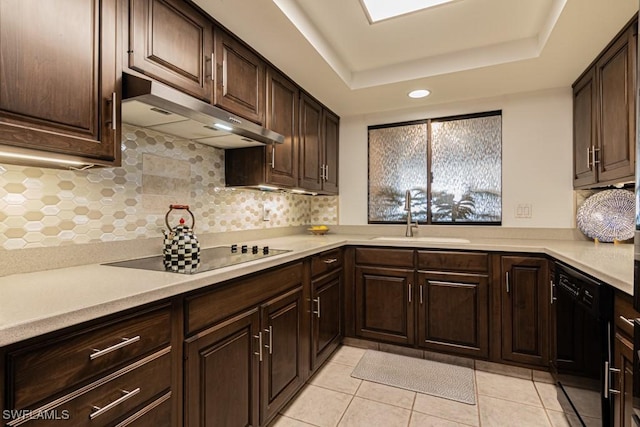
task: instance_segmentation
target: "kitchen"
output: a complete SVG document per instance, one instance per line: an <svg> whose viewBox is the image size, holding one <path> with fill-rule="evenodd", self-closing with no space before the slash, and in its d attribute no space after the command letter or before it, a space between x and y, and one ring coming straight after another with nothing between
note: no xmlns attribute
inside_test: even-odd
<svg viewBox="0 0 640 427"><path fill-rule="evenodd" d="M26 168L3 163L0 178L3 191L1 201L3 274L9 278L2 282L5 302L14 291L15 304L3 311L3 347L23 340L36 346L38 336L79 324L182 294L195 296L197 289L237 278L240 270L229 269L216 273L181 277L157 272L150 276L118 269L102 270L104 277L96 277L89 265L159 254L167 204L188 202L196 215L195 229L203 248L239 243L277 248L287 244L296 254L274 256L242 268L242 274L256 273L288 261L316 256L321 249L331 250L346 245L372 244L365 236L403 236L404 225L367 226L367 126L502 109L503 119L503 215L501 227L419 226L418 236L464 237L474 241L472 245L422 244L417 248L542 253L566 262L579 260L580 270L614 286L630 286L630 269L618 268L614 261L601 268L597 262L606 257L631 259L629 244L622 248L603 243L593 252L577 256L566 249L544 249L521 239L584 240L575 227L575 208L585 195L574 191L571 178L572 149L572 83L637 11L635 2L620 2L620 9L594 3L582 8L574 2L546 2L537 24L557 12L557 25L538 59L511 60L505 64L437 76L425 80L434 94L423 104L408 104L405 95L418 82L411 80L354 90L345 89L345 82L313 48L282 12L288 2L279 2L242 17L221 2L197 2L198 6L251 46L329 108L320 105L319 116L331 114L330 108L340 115L339 196L322 188L323 178L334 176L335 167L324 168L319 190L304 188L321 194L315 196L225 187L225 151L208 148L150 130L124 125L116 130L122 134L122 167L63 170L31 165ZM120 113L108 87L102 87L104 128L99 132L84 123L75 125L77 139L88 141L87 132L106 133ZM56 282L56 292L44 301L36 277L26 273L47 270L46 280ZM205 59L198 69L209 79L216 72L212 52L220 49L204 44ZM174 418L179 419L182 375L175 374L171 387ZM70 267L93 286L89 288L62 287L71 271L59 267ZM332 232L323 238L303 237L309 224L327 224ZM519 204L530 204L534 210L530 218L517 218L512 214ZM500 266L491 254L481 273L499 274ZM212 324L208 321L187 329L190 340ZM346 248L343 272L354 268L355 259ZM355 337L355 325L345 319L345 335ZM493 239L518 239L518 243L500 247ZM149 75L162 72L143 65L134 65ZM510 78L489 79L486 74L500 71ZM558 61L558 55L576 54L576 61ZM11 405L5 386L0 393L4 405ZM288 58L289 44L297 49L296 61ZM6 6L0 17L22 12ZM482 344L478 351L495 351L496 346ZM399 242L392 245L407 249L416 243ZM171 318L183 308L171 303ZM574 37L560 43L553 39L568 34ZM21 286L3 286L18 277ZM33 330L26 334L20 322L30 325ZM501 356L492 354L484 360L502 360ZM27 114L39 106L31 104L25 106ZM118 69L119 56L114 54L114 69ZM315 78L319 72L327 73L327 79ZM69 51L82 53L85 44ZM390 71L380 79L395 79ZM66 92L77 90L67 81ZM182 334L177 331L168 339L175 340ZM298 243L286 243L288 234L293 238ZM371 84L354 80L352 86ZM56 16L55 7L44 16ZM492 334L501 328L492 322ZM37 402L55 393L49 390ZM359 3L351 7L363 14ZM65 117L53 117L53 121L64 122ZM46 28L46 21L33 27ZM312 98L307 105L320 104ZM345 285L344 299L350 296ZM171 348L183 347L174 341ZM589 42L577 43L584 36ZM113 282L123 285L115 290ZM532 74L522 74L529 67ZM177 358L175 349L169 357Z"/></svg>

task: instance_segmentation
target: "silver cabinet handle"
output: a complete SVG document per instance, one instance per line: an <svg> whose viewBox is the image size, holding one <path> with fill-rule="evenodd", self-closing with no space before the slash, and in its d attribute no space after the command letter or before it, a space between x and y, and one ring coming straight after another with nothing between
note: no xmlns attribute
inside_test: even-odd
<svg viewBox="0 0 640 427"><path fill-rule="evenodd" d="M211 75L210 77L213 82L214 80L215 62L215 56L213 51L211 54Z"/></svg>
<svg viewBox="0 0 640 427"><path fill-rule="evenodd" d="M592 166L591 163L591 147L587 147L587 168L590 168Z"/></svg>
<svg viewBox="0 0 640 427"><path fill-rule="evenodd" d="M89 417L92 420L107 412L112 409L128 400L129 399L140 393L141 389L139 387L131 391L121 390L123 396L103 407L99 407L94 405L92 407L95 411L90 414Z"/></svg>
<svg viewBox="0 0 640 427"><path fill-rule="evenodd" d="M552 306L557 299L554 295L555 283L554 285L553 280L550 280L550 303Z"/></svg>
<svg viewBox="0 0 640 427"><path fill-rule="evenodd" d="M271 168L274 169L275 169L275 145L272 145L271 160Z"/></svg>
<svg viewBox="0 0 640 427"><path fill-rule="evenodd" d="M604 369L604 397L607 398L609 397L609 362L605 360Z"/></svg>
<svg viewBox="0 0 640 427"><path fill-rule="evenodd" d="M412 284L408 284L408 302L411 303L412 301Z"/></svg>
<svg viewBox="0 0 640 427"><path fill-rule="evenodd" d="M323 180L324 180L324 167L326 166L322 165L320 167L320 179Z"/></svg>
<svg viewBox="0 0 640 427"><path fill-rule="evenodd" d="M329 165L327 164L325 164L325 181L328 181L329 179Z"/></svg>
<svg viewBox="0 0 640 427"><path fill-rule="evenodd" d="M90 354L89 357L90 360L94 360L109 353L127 346L139 341L141 339L139 335L131 338L122 338L122 341L117 344L101 350L97 349L93 349L93 353Z"/></svg>
<svg viewBox="0 0 640 427"><path fill-rule="evenodd" d="M312 300L317 304L317 311L313 311L313 314L316 314L318 319L319 318L321 317L321 313L320 309L321 305L320 297L317 298Z"/></svg>
<svg viewBox="0 0 640 427"><path fill-rule="evenodd" d="M621 320L629 325L629 326L634 327L634 322L632 320L628 319L621 315L619 316L620 320Z"/></svg>
<svg viewBox="0 0 640 427"><path fill-rule="evenodd" d="M510 288L509 271L505 272L506 288L506 292L509 293L510 293Z"/></svg>
<svg viewBox="0 0 640 427"><path fill-rule="evenodd" d="M117 116L117 96L116 92L112 92L112 120L111 118L112 125L112 130L116 131L117 129L117 122L116 124Z"/></svg>
<svg viewBox="0 0 640 427"><path fill-rule="evenodd" d="M331 264L336 262L339 260L336 258L331 258L323 260L324 263L327 264Z"/></svg>
<svg viewBox="0 0 640 427"><path fill-rule="evenodd" d="M423 302L423 289L424 285L420 285L419 289L420 297L420 303L422 306Z"/></svg>
<svg viewBox="0 0 640 427"><path fill-rule="evenodd" d="M272 354L273 346L272 331L272 327L270 324L269 328L264 330L264 332L269 334L269 344L267 345L264 346L269 349L269 354Z"/></svg>
<svg viewBox="0 0 640 427"><path fill-rule="evenodd" d="M600 163L600 162L597 158L596 153L600 151L600 149L595 147L593 147L592 150L592 164L595 168L595 165Z"/></svg>
<svg viewBox="0 0 640 427"><path fill-rule="evenodd" d="M258 346L259 350L258 352L254 352L254 355L258 355L259 356L259 360L261 363L263 359L262 350L263 343L262 338L262 332L259 332L258 335L254 335L254 339L258 339Z"/></svg>

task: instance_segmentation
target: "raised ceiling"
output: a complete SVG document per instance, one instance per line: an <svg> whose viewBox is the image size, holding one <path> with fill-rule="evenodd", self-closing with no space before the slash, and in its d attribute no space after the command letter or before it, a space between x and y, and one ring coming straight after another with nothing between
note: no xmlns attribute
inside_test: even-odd
<svg viewBox="0 0 640 427"><path fill-rule="evenodd" d="M362 114L545 89L569 86L638 9L638 0L459 0L371 24L359 0L194 0L197 4L341 116ZM427 88L433 93L430 97L418 100L407 98L406 93L417 88Z"/></svg>

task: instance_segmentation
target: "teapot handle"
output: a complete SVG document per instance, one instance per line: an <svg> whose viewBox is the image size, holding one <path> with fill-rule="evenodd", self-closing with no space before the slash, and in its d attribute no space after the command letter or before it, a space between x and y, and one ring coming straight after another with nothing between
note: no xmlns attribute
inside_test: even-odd
<svg viewBox="0 0 640 427"><path fill-rule="evenodd" d="M193 230L195 225L195 218L193 214L190 210L188 205L175 205L171 204L169 207L169 211L166 213L165 218L165 222L167 226L168 230L171 230L171 227L168 222L168 218L171 211L175 209L178 210L185 210L190 214L192 221L191 229Z"/></svg>

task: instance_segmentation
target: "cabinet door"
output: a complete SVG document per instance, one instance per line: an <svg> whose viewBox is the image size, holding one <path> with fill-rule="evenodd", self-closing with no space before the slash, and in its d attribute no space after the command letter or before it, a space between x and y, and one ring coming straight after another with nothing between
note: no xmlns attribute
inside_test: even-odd
<svg viewBox="0 0 640 427"><path fill-rule="evenodd" d="M633 344L620 334L616 333L614 345L614 358L613 365L621 371L613 374L612 383L612 389L620 391L620 394L612 394L614 402L614 426L619 427L631 427L635 425L632 420L633 408Z"/></svg>
<svg viewBox="0 0 640 427"><path fill-rule="evenodd" d="M107 163L119 164L120 142L119 110L120 90L117 85L118 68L117 53L119 12L117 0L66 0L51 2L32 0L2 0L0 7L0 140L7 145L103 160Z"/></svg>
<svg viewBox="0 0 640 427"><path fill-rule="evenodd" d="M414 344L414 274L413 270L367 267L358 267L356 269L355 291L356 297L355 305L356 315L356 335L365 338L388 342L403 344Z"/></svg>
<svg viewBox="0 0 640 427"><path fill-rule="evenodd" d="M302 319L302 288L298 288L262 305L261 310L262 339L263 343L261 373L261 425L265 425L291 398L303 384L303 380L301 372L302 364L302 346L301 331Z"/></svg>
<svg viewBox="0 0 640 427"><path fill-rule="evenodd" d="M216 28L215 33L215 53L216 61L215 104L233 113L259 124L263 124L264 120L265 90L265 63L255 54L234 37L220 29Z"/></svg>
<svg viewBox="0 0 640 427"><path fill-rule="evenodd" d="M599 128L598 178L599 182L627 179L633 180L635 169L635 123L636 119L635 104L636 40L637 30L635 26L629 28L603 55L597 63L596 68L599 96L598 108Z"/></svg>
<svg viewBox="0 0 640 427"><path fill-rule="evenodd" d="M183 1L173 0L130 0L129 41L129 67L153 78L175 87L196 97L211 101L212 85L213 26L206 16L202 15Z"/></svg>
<svg viewBox="0 0 640 427"><path fill-rule="evenodd" d="M323 278L312 282L311 336L312 341L311 364L311 370L313 371L327 359L339 344L342 334L342 282L341 278L342 274L342 270L340 269Z"/></svg>
<svg viewBox="0 0 640 427"><path fill-rule="evenodd" d="M444 351L479 357L488 357L489 344L488 303L488 276L472 274L432 272L418 272L418 337L420 346L438 351Z"/></svg>
<svg viewBox="0 0 640 427"><path fill-rule="evenodd" d="M221 426L258 426L258 403L259 389L258 384L259 356L258 337L260 322L260 316L257 307L213 327L187 340L185 351L185 425L190 427Z"/></svg>
<svg viewBox="0 0 640 427"><path fill-rule="evenodd" d="M502 358L505 360L533 365L548 366L549 358L548 333L549 327L549 301L547 281L548 275L547 260L542 258L511 256L503 256L501 260L502 264L502 278L501 282L502 308Z"/></svg>
<svg viewBox="0 0 640 427"><path fill-rule="evenodd" d="M325 109L323 112L323 131L324 129L323 141L324 145L323 150L323 161L324 169L323 190L325 193L338 194L338 162L339 140L339 118Z"/></svg>
<svg viewBox="0 0 640 427"><path fill-rule="evenodd" d="M300 187L308 190L321 191L322 187L321 171L322 167L322 106L314 100L304 93L301 93L300 102L300 115L299 113L300 127L299 135L300 141L300 159L299 182Z"/></svg>
<svg viewBox="0 0 640 427"><path fill-rule="evenodd" d="M596 168L593 163L593 155L592 150L597 146L596 137L596 99L595 68L590 68L586 74L573 86L573 159L574 187L586 186L597 182Z"/></svg>
<svg viewBox="0 0 640 427"><path fill-rule="evenodd" d="M267 74L267 95L266 124L267 128L283 135L286 139L282 145L273 143L267 149L271 151L267 157L271 163L267 166L267 179L270 184L292 187L297 186L298 163L298 131L297 126L299 89L281 74L269 67Z"/></svg>

